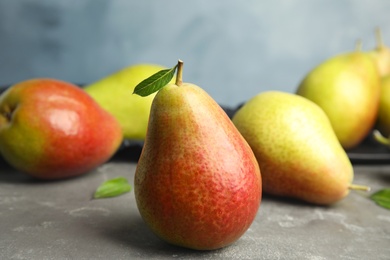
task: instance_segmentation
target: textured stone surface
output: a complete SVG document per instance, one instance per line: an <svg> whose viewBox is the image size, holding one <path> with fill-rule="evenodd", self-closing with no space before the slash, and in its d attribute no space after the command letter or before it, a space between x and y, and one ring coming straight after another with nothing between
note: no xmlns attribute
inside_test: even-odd
<svg viewBox="0 0 390 260"><path fill-rule="evenodd" d="M231 246L216 251L202 252L189 250L171 246L158 239L143 222L137 210L133 192L112 199L91 200L92 195L97 186L105 180L118 176L123 176L133 182L136 163L119 159L111 161L85 176L62 181L48 182L40 182L16 172L4 163L0 164L0 259L185 259L332 259L390 259L390 211L380 208L367 198L373 192L381 188L390 187L390 166L356 166L355 183L371 185L372 189L370 193L353 192L344 200L332 207L319 207L285 199L279 199L265 196L255 221L243 237Z"/></svg>

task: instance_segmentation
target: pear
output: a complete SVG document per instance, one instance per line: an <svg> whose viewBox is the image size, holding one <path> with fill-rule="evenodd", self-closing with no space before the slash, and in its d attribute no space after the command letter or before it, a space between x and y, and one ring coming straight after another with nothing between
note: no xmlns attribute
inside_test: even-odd
<svg viewBox="0 0 390 260"><path fill-rule="evenodd" d="M377 65L379 72L380 76L383 77L387 75L390 75L390 48L384 44L381 31L380 28L376 28L375 32L376 34L377 45L376 48L369 52L369 53L375 61Z"/></svg>
<svg viewBox="0 0 390 260"><path fill-rule="evenodd" d="M261 179L259 166L253 153L248 144L219 105L203 90L194 84L181 82L181 62L179 61L176 84L169 84L161 88L153 100L145 143L135 172L134 187L135 197L139 211L145 222L157 236L172 244L198 250L211 250L226 246L237 240L250 226L259 208L261 200Z"/></svg>
<svg viewBox="0 0 390 260"><path fill-rule="evenodd" d="M330 58L316 67L306 75L298 87L296 93L306 98L311 100L322 108L329 118L337 137L344 149L350 149L358 145L368 134L372 129L375 123L378 111L380 91L380 77L376 65L370 55L357 50L356 51L340 54Z"/></svg>
<svg viewBox="0 0 390 260"><path fill-rule="evenodd" d="M232 121L250 145L260 165L264 192L273 195L298 199L311 203L321 205L327 205L337 202L347 195L353 179L353 169L350 161L345 151L339 143L328 118L321 108L310 100L294 94L277 91L268 91L259 94L247 101L233 116Z"/></svg>
<svg viewBox="0 0 390 260"><path fill-rule="evenodd" d="M384 135L388 137L390 136L390 73L389 75L382 78L381 81L381 89L380 102L377 120L377 124L376 126L379 131Z"/></svg>
<svg viewBox="0 0 390 260"><path fill-rule="evenodd" d="M123 135L124 139L142 140L145 138L150 109L154 95L151 95L145 98L132 94L136 85L146 78L159 71L165 67L159 65L149 64L136 64L124 68L97 81L84 87L84 90L98 102L101 107L102 107L114 116L119 122L122 128Z"/></svg>
<svg viewBox="0 0 390 260"><path fill-rule="evenodd" d="M35 78L16 83L0 95L0 153L8 163L18 170L38 179L63 179L77 176L88 173L111 158L122 142L122 133L120 125L114 117L98 105L90 96L77 86L67 82L49 78Z"/></svg>

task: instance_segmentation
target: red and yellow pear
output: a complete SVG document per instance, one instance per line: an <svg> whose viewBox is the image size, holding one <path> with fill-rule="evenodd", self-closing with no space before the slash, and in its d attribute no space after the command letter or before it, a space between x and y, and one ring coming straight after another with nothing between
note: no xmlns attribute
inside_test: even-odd
<svg viewBox="0 0 390 260"><path fill-rule="evenodd" d="M259 167L251 148L222 109L206 92L196 85L182 82L181 69L183 63L179 62L176 84L169 84L161 88L153 100L145 143L136 170L134 182L135 197L139 211L145 222L157 236L172 244L198 250L210 250L227 246L241 237L250 226L255 217L261 203L261 179Z"/></svg>
<svg viewBox="0 0 390 260"><path fill-rule="evenodd" d="M115 118L103 109L85 92L75 85L59 80L44 78L38 78L20 82L7 89L0 97L0 152L6 161L19 170L34 177L42 179L59 179L71 177L86 173L108 160L117 150L122 140L122 132L119 124Z"/></svg>

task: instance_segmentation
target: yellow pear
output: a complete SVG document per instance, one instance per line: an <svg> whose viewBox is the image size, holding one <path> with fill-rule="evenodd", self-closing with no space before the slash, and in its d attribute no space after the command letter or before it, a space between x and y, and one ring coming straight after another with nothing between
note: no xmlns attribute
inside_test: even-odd
<svg viewBox="0 0 390 260"><path fill-rule="evenodd" d="M344 148L349 149L357 145L368 135L375 123L379 104L380 88L380 77L376 65L370 55L357 50L352 52L340 54L332 57L320 64L307 74L299 86L296 93L311 100L322 108L329 118L337 137Z"/></svg>
<svg viewBox="0 0 390 260"><path fill-rule="evenodd" d="M315 204L325 205L337 202L347 195L353 179L353 169L350 161L345 151L340 144L331 126L329 119L320 107L311 101L298 95L276 91L268 91L259 94L251 99L240 108L232 118L234 124L250 145L260 165L263 184L263 191L269 194L300 199Z"/></svg>
<svg viewBox="0 0 390 260"><path fill-rule="evenodd" d="M102 107L113 115L119 122L122 128L123 134L125 139L130 139L145 140L146 132L151 105L155 94L153 94L147 97L142 97L132 94L136 85L146 78L165 68L159 65L149 64L134 64L103 78L98 81L84 87L85 91L93 97Z"/></svg>

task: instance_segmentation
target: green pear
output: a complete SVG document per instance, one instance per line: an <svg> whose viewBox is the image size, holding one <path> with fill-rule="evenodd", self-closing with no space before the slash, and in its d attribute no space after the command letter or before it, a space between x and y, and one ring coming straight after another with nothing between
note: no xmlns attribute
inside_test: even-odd
<svg viewBox="0 0 390 260"><path fill-rule="evenodd" d="M350 161L345 151L339 143L328 118L321 108L313 102L298 95L276 91L268 91L259 94L248 101L233 116L232 121L250 145L260 165L264 192L278 196L289 197L320 205L326 205L334 203L345 197L349 192L349 188L353 179L353 169Z"/></svg>
<svg viewBox="0 0 390 260"><path fill-rule="evenodd" d="M139 211L146 224L162 239L174 245L200 250L209 250L224 247L234 242L248 229L255 217L261 201L261 178L259 166L250 147L223 110L206 92L196 85L181 82L181 65L178 66L176 84L169 84L160 89L153 101L145 143L135 172L134 187L135 197Z"/></svg>
<svg viewBox="0 0 390 260"><path fill-rule="evenodd" d="M376 65L370 55L357 50L353 52L340 54L330 58L316 67L308 73L300 84L296 92L299 95L311 100L322 108L329 118L337 137L344 149L349 149L358 145L368 134L372 129L375 123L378 111L380 91L380 77Z"/></svg>
<svg viewBox="0 0 390 260"><path fill-rule="evenodd" d="M84 87L84 90L94 98L100 105L102 107L112 114L119 122L122 128L123 134L125 139L143 140L145 138L150 109L154 95L151 95L145 98L132 94L136 85L146 78L163 69L162 66L151 64L137 64L125 68L110 75L98 81Z"/></svg>
<svg viewBox="0 0 390 260"><path fill-rule="evenodd" d="M376 32L376 36L377 44L376 48L369 52L369 53L373 58L376 63L381 77L388 75L390 75L390 48L384 44L380 28L377 28L375 32Z"/></svg>

